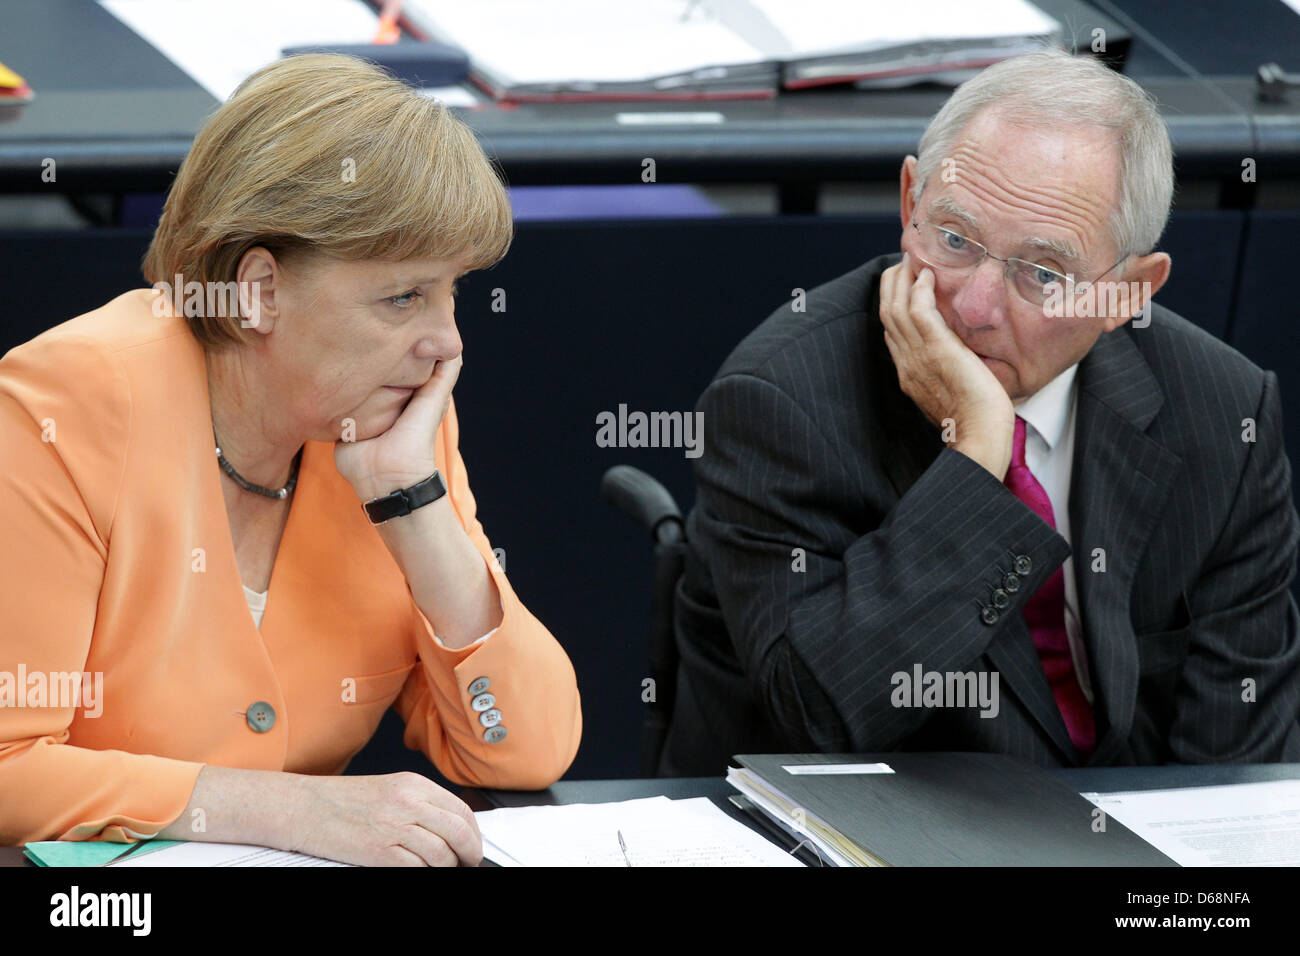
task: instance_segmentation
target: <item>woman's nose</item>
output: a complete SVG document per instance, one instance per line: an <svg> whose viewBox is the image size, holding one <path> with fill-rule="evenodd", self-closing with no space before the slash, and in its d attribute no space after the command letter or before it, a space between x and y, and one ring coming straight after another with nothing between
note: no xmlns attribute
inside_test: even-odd
<svg viewBox="0 0 1300 956"><path fill-rule="evenodd" d="M454 322L449 325L421 338L417 343L415 351L417 357L425 360L432 359L443 361L453 359L460 355L463 348L463 343Z"/></svg>

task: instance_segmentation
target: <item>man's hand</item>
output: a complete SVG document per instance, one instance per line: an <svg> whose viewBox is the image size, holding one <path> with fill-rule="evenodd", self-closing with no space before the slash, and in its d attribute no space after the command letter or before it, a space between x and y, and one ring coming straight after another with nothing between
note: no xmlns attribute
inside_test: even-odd
<svg viewBox="0 0 1300 956"><path fill-rule="evenodd" d="M879 310L886 341L898 373L900 386L934 425L944 431L953 448L970 457L1002 481L1010 463L1016 413L1006 391L988 366L948 327L937 308L934 293L934 273L923 266L918 277L913 274L911 257L905 253L901 263L884 271L881 278Z"/></svg>

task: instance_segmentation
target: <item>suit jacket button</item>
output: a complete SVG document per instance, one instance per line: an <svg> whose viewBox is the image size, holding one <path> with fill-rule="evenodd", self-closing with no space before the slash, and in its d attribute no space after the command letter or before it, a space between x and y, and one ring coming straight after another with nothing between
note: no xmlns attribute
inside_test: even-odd
<svg viewBox="0 0 1300 956"><path fill-rule="evenodd" d="M981 610L980 616L983 623L990 626L997 622L1000 616L998 610L990 606L983 606Z"/></svg>
<svg viewBox="0 0 1300 956"><path fill-rule="evenodd" d="M999 588L992 591L992 603L995 608L999 609L1004 609L1009 605L1010 601L1009 594L1004 590Z"/></svg>
<svg viewBox="0 0 1300 956"><path fill-rule="evenodd" d="M504 739L507 733L506 729L502 724L497 724L485 730L483 737L489 743L495 743Z"/></svg>
<svg viewBox="0 0 1300 956"><path fill-rule="evenodd" d="M246 720L249 727L255 732L264 733L270 730L274 726L276 715L272 706L265 702L256 702L249 707L246 713Z"/></svg>
<svg viewBox="0 0 1300 956"><path fill-rule="evenodd" d="M1016 556L1014 564L1014 570L1018 575L1025 576L1031 573L1033 565L1030 557L1024 554Z"/></svg>
<svg viewBox="0 0 1300 956"><path fill-rule="evenodd" d="M490 693L482 693L472 699L471 704L473 710L481 713L494 707L496 701L494 695Z"/></svg>
<svg viewBox="0 0 1300 956"><path fill-rule="evenodd" d="M1019 590L1020 582L1020 578L1015 572L1008 572L1003 579L1003 589L1008 592L1013 593Z"/></svg>
<svg viewBox="0 0 1300 956"><path fill-rule="evenodd" d="M479 714L479 721L484 727L489 728L496 726L502 721L502 713L499 709L493 708Z"/></svg>
<svg viewBox="0 0 1300 956"><path fill-rule="evenodd" d="M487 691L490 685L489 677L483 676L476 679L468 685L468 693L472 696L476 696Z"/></svg>

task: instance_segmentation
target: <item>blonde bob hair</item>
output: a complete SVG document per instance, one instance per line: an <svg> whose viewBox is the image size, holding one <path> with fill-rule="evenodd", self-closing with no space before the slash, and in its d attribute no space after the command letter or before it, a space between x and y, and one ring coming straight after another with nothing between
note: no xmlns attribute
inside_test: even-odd
<svg viewBox="0 0 1300 956"><path fill-rule="evenodd" d="M471 131L442 105L365 61L341 55L315 54L285 58L252 74L202 127L180 168L142 266L150 284L171 283L178 274L185 283L233 283L239 261L250 248L261 245L283 260L319 254L345 260L466 259L471 270L487 267L503 258L513 238L511 208L500 178ZM188 315L189 327L206 349L248 341L239 315Z"/></svg>

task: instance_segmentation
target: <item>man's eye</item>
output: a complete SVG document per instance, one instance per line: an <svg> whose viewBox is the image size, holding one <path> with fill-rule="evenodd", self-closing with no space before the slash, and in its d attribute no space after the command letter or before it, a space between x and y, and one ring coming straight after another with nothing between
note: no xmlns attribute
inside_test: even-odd
<svg viewBox="0 0 1300 956"><path fill-rule="evenodd" d="M412 290L405 293L390 297L388 301L400 308L407 308L414 303L415 299L421 297L422 293L416 290Z"/></svg>
<svg viewBox="0 0 1300 956"><path fill-rule="evenodd" d="M1060 281L1060 276L1051 270L1041 267L1035 267L1032 271L1031 276L1036 283L1044 286L1050 283Z"/></svg>
<svg viewBox="0 0 1300 956"><path fill-rule="evenodd" d="M966 242L965 238L957 234L949 232L944 232L943 235L945 243L953 250L961 250L965 248Z"/></svg>

